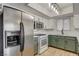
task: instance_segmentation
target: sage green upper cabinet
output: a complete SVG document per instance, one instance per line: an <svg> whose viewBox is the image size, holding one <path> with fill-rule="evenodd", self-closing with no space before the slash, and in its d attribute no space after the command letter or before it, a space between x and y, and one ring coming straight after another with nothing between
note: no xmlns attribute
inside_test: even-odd
<svg viewBox="0 0 79 59"><path fill-rule="evenodd" d="M73 20L73 22L75 29L79 29L79 15L74 15Z"/></svg>

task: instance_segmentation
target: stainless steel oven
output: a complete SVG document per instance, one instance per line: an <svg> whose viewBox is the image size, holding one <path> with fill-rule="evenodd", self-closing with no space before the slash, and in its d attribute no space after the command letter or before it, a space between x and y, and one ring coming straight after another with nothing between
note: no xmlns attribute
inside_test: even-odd
<svg viewBox="0 0 79 59"><path fill-rule="evenodd" d="M46 45L47 43L47 37L43 37L42 39L41 37L41 42L40 46L42 47Z"/></svg>
<svg viewBox="0 0 79 59"><path fill-rule="evenodd" d="M48 38L46 37L49 37L45 34L38 34L34 36L37 37L38 43L38 54L40 54L46 50L48 49Z"/></svg>

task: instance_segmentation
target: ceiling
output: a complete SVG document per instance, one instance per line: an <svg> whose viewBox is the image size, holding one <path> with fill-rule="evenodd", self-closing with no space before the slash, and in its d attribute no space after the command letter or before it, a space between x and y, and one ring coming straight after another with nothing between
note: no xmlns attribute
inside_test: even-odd
<svg viewBox="0 0 79 59"><path fill-rule="evenodd" d="M72 3L57 3L60 7L62 9L69 7L72 7L73 6Z"/></svg>
<svg viewBox="0 0 79 59"><path fill-rule="evenodd" d="M49 7L49 3L36 3L37 4L43 9L41 11L37 9L41 9L37 7L36 9L41 12L43 13L43 10L44 12L44 14L45 14L50 17L53 17L58 15L52 10L54 9L50 9ZM74 11L71 9L73 8L73 4L71 3L56 3L59 7L61 9L61 13L59 15L64 14L62 13L66 14L67 13L65 12L70 13ZM46 11L50 13L46 13L45 12L44 10L45 10L48 10ZM33 5L34 3L29 3ZM72 8L70 8L68 7L72 7ZM37 6L36 4L35 6ZM32 8L33 8L33 7L32 6ZM66 11L66 9L67 9L67 10Z"/></svg>
<svg viewBox="0 0 79 59"><path fill-rule="evenodd" d="M73 14L79 14L79 3L73 3L73 4L72 3L55 3L59 5L60 8L62 9L62 11L66 12L64 14L57 15L53 10L50 10L48 3L13 3L13 4L9 4L10 6L12 5L12 6L14 6L20 9L23 9L24 11L27 11L36 15L40 16L45 18L49 18L49 19L56 18L56 19L59 19L61 17L61 18L63 17L64 18L65 16L68 17L68 16L72 16ZM34 7L32 7L29 5L30 4L34 5ZM72 7L71 9L70 7ZM69 11L68 13L67 11ZM41 9L39 10L39 9ZM63 15L65 15L63 16ZM35 8L34 7L35 7ZM73 8L73 9L72 9Z"/></svg>
<svg viewBox="0 0 79 59"><path fill-rule="evenodd" d="M53 16L55 16L57 14L49 8L49 4L47 3L39 3L40 6L48 10L52 15Z"/></svg>
<svg viewBox="0 0 79 59"><path fill-rule="evenodd" d="M72 3L55 3L58 4L61 9L69 7L72 7ZM39 3L41 6L49 10L49 4L47 3Z"/></svg>

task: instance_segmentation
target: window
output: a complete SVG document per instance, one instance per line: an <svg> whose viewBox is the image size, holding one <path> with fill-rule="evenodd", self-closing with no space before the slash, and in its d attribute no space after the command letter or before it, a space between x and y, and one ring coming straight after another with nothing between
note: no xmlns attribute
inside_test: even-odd
<svg viewBox="0 0 79 59"><path fill-rule="evenodd" d="M66 30L70 30L70 19L65 19L64 22L64 28L62 29Z"/></svg>
<svg viewBox="0 0 79 59"><path fill-rule="evenodd" d="M58 20L57 21L57 30L62 30L63 26L63 21L64 20L60 19Z"/></svg>
<svg viewBox="0 0 79 59"><path fill-rule="evenodd" d="M61 19L57 20L57 30L63 30L61 29L66 30L70 30L70 19Z"/></svg>

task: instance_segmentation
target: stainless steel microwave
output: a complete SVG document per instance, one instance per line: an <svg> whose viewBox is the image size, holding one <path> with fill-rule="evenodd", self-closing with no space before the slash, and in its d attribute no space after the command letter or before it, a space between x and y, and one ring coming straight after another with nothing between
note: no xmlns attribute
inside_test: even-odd
<svg viewBox="0 0 79 59"><path fill-rule="evenodd" d="M44 26L43 22L38 21L34 21L34 29L43 29L44 27Z"/></svg>

